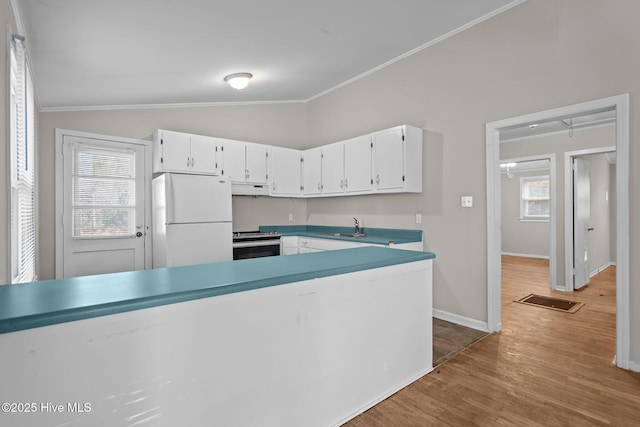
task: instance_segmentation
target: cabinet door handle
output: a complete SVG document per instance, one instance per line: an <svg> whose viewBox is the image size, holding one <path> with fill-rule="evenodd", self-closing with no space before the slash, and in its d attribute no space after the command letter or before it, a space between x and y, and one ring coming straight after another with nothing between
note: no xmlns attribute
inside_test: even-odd
<svg viewBox="0 0 640 427"><path fill-rule="evenodd" d="M340 188L343 189L344 189L344 180L341 180L340 183Z"/></svg>
<svg viewBox="0 0 640 427"><path fill-rule="evenodd" d="M345 188L348 188L348 181L349 180L345 179Z"/></svg>
<svg viewBox="0 0 640 427"><path fill-rule="evenodd" d="M189 167L190 167L190 157L187 157L187 162L186 166Z"/></svg>
<svg viewBox="0 0 640 427"><path fill-rule="evenodd" d="M195 164L194 157L191 157L191 167L194 167Z"/></svg>
<svg viewBox="0 0 640 427"><path fill-rule="evenodd" d="M317 186L318 190L319 192L321 189L321 185L319 182Z"/></svg>
<svg viewBox="0 0 640 427"><path fill-rule="evenodd" d="M380 178L379 173L376 177L376 184L379 184L380 182Z"/></svg>

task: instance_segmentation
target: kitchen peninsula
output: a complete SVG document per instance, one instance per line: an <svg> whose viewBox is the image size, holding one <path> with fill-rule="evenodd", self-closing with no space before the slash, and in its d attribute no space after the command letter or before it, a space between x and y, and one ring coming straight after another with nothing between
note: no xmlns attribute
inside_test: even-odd
<svg viewBox="0 0 640 427"><path fill-rule="evenodd" d="M36 412L2 414L11 425L75 424L121 425L156 420L165 425L339 425L432 370L432 253L374 247L361 248L74 278L0 287L0 382L4 384L3 401L38 403ZM65 411L54 413L39 410L44 402L64 405ZM67 410L87 407L90 411Z"/></svg>

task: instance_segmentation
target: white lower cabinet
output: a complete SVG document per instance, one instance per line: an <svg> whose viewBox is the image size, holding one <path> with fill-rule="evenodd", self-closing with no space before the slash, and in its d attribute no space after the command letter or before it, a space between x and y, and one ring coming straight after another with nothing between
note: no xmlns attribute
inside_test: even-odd
<svg viewBox="0 0 640 427"><path fill-rule="evenodd" d="M300 253L305 253L361 247L370 246L384 246L396 249L401 249L423 251L423 243L419 242L391 245L383 245L371 243L354 241L341 240L326 238L317 238L298 236L285 236L281 238L281 255L288 255Z"/></svg>
<svg viewBox="0 0 640 427"><path fill-rule="evenodd" d="M299 245L299 236L282 236L281 239L281 255L290 255L299 253L298 247Z"/></svg>

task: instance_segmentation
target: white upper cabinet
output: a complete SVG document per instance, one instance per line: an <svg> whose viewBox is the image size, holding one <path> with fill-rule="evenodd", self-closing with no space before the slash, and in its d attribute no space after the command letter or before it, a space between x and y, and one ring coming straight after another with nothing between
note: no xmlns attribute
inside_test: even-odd
<svg viewBox="0 0 640 427"><path fill-rule="evenodd" d="M267 184L267 152L268 146L264 145L231 140L223 140L223 147L222 151L224 158L222 170L224 175L230 177L233 183L242 183L263 184Z"/></svg>
<svg viewBox="0 0 640 427"><path fill-rule="evenodd" d="M403 129L397 128L396 128L375 133L373 138L374 154L374 175L373 179L374 185L377 190L382 190L403 189L404 185L404 146Z"/></svg>
<svg viewBox="0 0 640 427"><path fill-rule="evenodd" d="M344 170L344 144L340 142L323 146L321 150L322 154L321 170L323 194L328 195L333 195L340 194L345 192Z"/></svg>
<svg viewBox="0 0 640 427"><path fill-rule="evenodd" d="M268 176L268 146L262 144L246 143L246 165L247 171L246 182L256 184L266 184Z"/></svg>
<svg viewBox="0 0 640 427"><path fill-rule="evenodd" d="M299 196L302 194L301 189L301 160L302 152L299 150L277 147L272 147L269 157L270 161L269 173L270 189L270 194L274 196Z"/></svg>
<svg viewBox="0 0 640 427"><path fill-rule="evenodd" d="M305 196L316 195L320 195L322 192L322 148L320 147L306 150L303 153L303 188Z"/></svg>
<svg viewBox="0 0 640 427"><path fill-rule="evenodd" d="M402 125L343 141L303 151L252 143L163 130L154 132L153 173L176 172L229 176L234 184L251 184L247 186L238 186L238 195L243 188L250 188L255 191L246 194L255 194L259 187L261 195L301 197L341 196L345 195L410 192L417 193L422 192L422 129L407 125Z"/></svg>
<svg viewBox="0 0 640 427"><path fill-rule="evenodd" d="M372 138L373 146L373 187L375 192L422 192L422 129L407 125L403 125L374 133Z"/></svg>
<svg viewBox="0 0 640 427"><path fill-rule="evenodd" d="M233 183L242 183L246 182L245 144L237 141L227 140L223 140L222 152L224 156L223 161L223 167L222 169L223 175L230 177Z"/></svg>
<svg viewBox="0 0 640 427"><path fill-rule="evenodd" d="M344 160L345 192L350 193L358 193L371 191L373 187L372 182L372 139L370 135L366 135L350 139L343 142L344 146Z"/></svg>
<svg viewBox="0 0 640 427"><path fill-rule="evenodd" d="M153 173L172 172L184 172L198 174L207 174L216 175L220 173L218 168L217 153L218 144L216 138L164 130L159 130L154 133L153 142Z"/></svg>

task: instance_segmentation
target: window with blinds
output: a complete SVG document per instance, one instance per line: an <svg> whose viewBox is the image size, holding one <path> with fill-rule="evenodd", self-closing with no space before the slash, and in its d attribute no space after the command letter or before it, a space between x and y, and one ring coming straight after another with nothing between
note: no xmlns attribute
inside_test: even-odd
<svg viewBox="0 0 640 427"><path fill-rule="evenodd" d="M11 221L11 283L19 283L30 282L37 280L36 269L36 232L35 207L35 106L31 74L25 58L25 52L22 37L12 36L10 46L10 158L11 180L10 199Z"/></svg>
<svg viewBox="0 0 640 427"><path fill-rule="evenodd" d="M520 220L546 221L550 219L550 199L549 176L537 176L535 177L524 177L520 178L521 190Z"/></svg>
<svg viewBox="0 0 640 427"><path fill-rule="evenodd" d="M93 147L82 144L78 144L73 147L72 198L73 238L102 238L129 237L135 235L136 191L135 172L135 152L131 150L122 150Z"/></svg>

